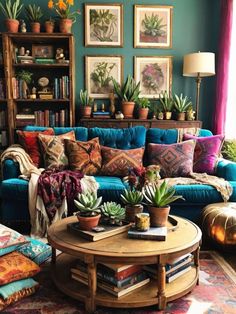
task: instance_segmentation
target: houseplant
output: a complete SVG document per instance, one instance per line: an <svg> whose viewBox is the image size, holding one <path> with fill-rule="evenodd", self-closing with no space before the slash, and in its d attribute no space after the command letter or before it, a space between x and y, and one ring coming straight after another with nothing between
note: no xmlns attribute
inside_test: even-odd
<svg viewBox="0 0 236 314"><path fill-rule="evenodd" d="M122 221L125 217L125 210L121 205L114 202L106 202L102 205L101 206L101 212L103 217L103 221L104 221L109 224L114 225L122 225Z"/></svg>
<svg viewBox="0 0 236 314"><path fill-rule="evenodd" d="M89 193L85 194L78 194L78 200L75 199L74 202L75 206L77 207L79 211L75 213L77 215L79 222L79 226L81 230L91 230L92 228L97 226L101 216L100 211L100 205L102 201L102 197L97 198L97 195L94 193Z"/></svg>
<svg viewBox="0 0 236 314"><path fill-rule="evenodd" d="M138 99L140 92L140 82L136 83L133 77L129 75L128 76L124 84L120 86L116 81L117 80L113 79L114 90L118 97L122 103L122 111L124 115L125 118L132 118L134 109L135 103Z"/></svg>
<svg viewBox="0 0 236 314"><path fill-rule="evenodd" d="M223 144L222 151L221 151L223 155L223 157L229 160L236 162L236 141L235 139L233 140L225 140L225 142Z"/></svg>
<svg viewBox="0 0 236 314"><path fill-rule="evenodd" d="M187 112L188 108L192 105L192 103L188 98L186 95L185 98L181 92L180 96L179 97L176 93L174 96L174 106L177 112L177 120L181 121L185 120L186 110Z"/></svg>
<svg viewBox="0 0 236 314"><path fill-rule="evenodd" d="M138 98L137 103L139 107L139 119L147 119L150 105L150 103L149 99L142 97L144 98Z"/></svg>
<svg viewBox="0 0 236 314"><path fill-rule="evenodd" d="M45 28L45 32L48 33L53 33L54 31L55 24L55 20L50 17L48 20L46 20L44 24Z"/></svg>
<svg viewBox="0 0 236 314"><path fill-rule="evenodd" d="M29 87L28 86L32 81L32 79L33 73L29 71L25 70L21 70L16 73L16 77L17 79L22 81L22 96L24 99L28 98L29 91Z"/></svg>
<svg viewBox="0 0 236 314"><path fill-rule="evenodd" d="M143 193L140 191L133 189L125 189L123 193L122 195L121 193L121 199L122 201L125 205L125 220L129 221L130 222L135 222L135 215L142 212L143 210L143 205L141 205L141 203L143 199Z"/></svg>
<svg viewBox="0 0 236 314"><path fill-rule="evenodd" d="M179 195L174 195L175 193L175 188L173 187L169 187L166 181L164 180L159 186L158 184L146 185L144 188L144 198L148 207L148 210L150 214L150 223L152 227L161 227L166 226L170 208L169 204L179 199L183 199L183 197Z"/></svg>
<svg viewBox="0 0 236 314"><path fill-rule="evenodd" d="M28 19L30 22L31 27L31 31L34 33L40 33L40 20L43 15L43 13L41 7L34 4L33 5L29 4L25 9Z"/></svg>
<svg viewBox="0 0 236 314"><path fill-rule="evenodd" d="M22 3L21 5L21 0L12 1L10 0L5 0L5 4L4 5L1 1L0 3L0 7L2 11L6 18L5 23L6 27L8 32L12 32L14 33L18 32L19 22L17 19L22 9L23 5Z"/></svg>
<svg viewBox="0 0 236 314"><path fill-rule="evenodd" d="M173 98L168 95L167 91L166 91L159 93L159 99L162 106L162 111L163 109L165 119L167 120L171 119L172 115L173 103Z"/></svg>
<svg viewBox="0 0 236 314"><path fill-rule="evenodd" d="M80 100L82 107L82 116L88 118L91 116L92 108L92 104L93 100L90 96L89 98L88 91L86 90L83 91L81 88L80 93Z"/></svg>

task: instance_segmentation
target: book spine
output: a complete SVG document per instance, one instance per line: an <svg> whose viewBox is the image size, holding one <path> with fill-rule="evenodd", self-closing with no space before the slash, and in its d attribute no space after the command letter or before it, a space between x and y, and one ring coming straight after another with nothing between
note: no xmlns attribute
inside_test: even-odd
<svg viewBox="0 0 236 314"><path fill-rule="evenodd" d="M128 236L129 238L140 239L153 240L164 241L166 240L166 236L164 235L154 235L148 234L150 235L144 234L140 234L128 233Z"/></svg>
<svg viewBox="0 0 236 314"><path fill-rule="evenodd" d="M130 267L121 271L115 271L115 270L110 268L105 265L101 264L98 264L98 268L101 272L105 272L110 275L114 277L117 281L122 280L136 273L141 271L142 269L142 265L133 265Z"/></svg>
<svg viewBox="0 0 236 314"><path fill-rule="evenodd" d="M183 274L191 269L191 263L189 263L180 268L168 275L166 275L166 282L168 283L179 277Z"/></svg>
<svg viewBox="0 0 236 314"><path fill-rule="evenodd" d="M97 274L98 278L102 279L107 282L112 284L119 288L121 288L126 286L130 284L133 284L146 278L147 276L145 272L143 271L139 273L134 274L122 280L118 280L112 276L103 272L101 272L98 270L97 269Z"/></svg>

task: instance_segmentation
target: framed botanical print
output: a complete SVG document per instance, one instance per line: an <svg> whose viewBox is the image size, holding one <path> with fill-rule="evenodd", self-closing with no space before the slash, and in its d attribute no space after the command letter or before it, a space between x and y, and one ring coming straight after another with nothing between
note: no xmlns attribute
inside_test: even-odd
<svg viewBox="0 0 236 314"><path fill-rule="evenodd" d="M112 80L114 78L121 85L123 78L123 56L107 55L98 55L96 56L85 56L85 68L86 88L88 91L90 97L97 98L109 98L109 94L113 91L114 88Z"/></svg>
<svg viewBox="0 0 236 314"><path fill-rule="evenodd" d="M92 3L90 4L85 4L85 46L89 46L114 47L123 47L123 4L96 4Z"/></svg>
<svg viewBox="0 0 236 314"><path fill-rule="evenodd" d="M172 48L172 24L173 6L146 5L135 5L134 8L134 48Z"/></svg>
<svg viewBox="0 0 236 314"><path fill-rule="evenodd" d="M154 99L159 98L159 94L163 91L171 92L172 84L172 56L136 56L134 61L134 65L135 77L136 82L140 81L140 88L141 92L140 95L141 97L154 98Z"/></svg>

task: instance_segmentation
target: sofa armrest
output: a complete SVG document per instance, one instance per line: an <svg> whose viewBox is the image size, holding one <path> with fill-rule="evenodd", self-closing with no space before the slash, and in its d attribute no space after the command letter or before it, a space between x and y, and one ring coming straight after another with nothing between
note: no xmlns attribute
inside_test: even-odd
<svg viewBox="0 0 236 314"><path fill-rule="evenodd" d="M12 178L18 178L18 177L20 174L19 163L14 161L11 159L7 159L3 161L2 176L3 180L4 180Z"/></svg>
<svg viewBox="0 0 236 314"><path fill-rule="evenodd" d="M218 161L217 167L216 170L216 175L225 179L225 180L232 181L236 181L236 162L234 162L221 158Z"/></svg>

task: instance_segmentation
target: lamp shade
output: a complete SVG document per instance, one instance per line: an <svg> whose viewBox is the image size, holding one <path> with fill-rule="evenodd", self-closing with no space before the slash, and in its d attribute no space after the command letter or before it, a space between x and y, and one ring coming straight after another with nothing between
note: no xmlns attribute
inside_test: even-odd
<svg viewBox="0 0 236 314"><path fill-rule="evenodd" d="M204 77L211 76L215 75L215 55L214 53L206 52L196 52L198 53L194 53L188 54L184 56L183 67L183 76L196 77L199 75L200 77Z"/></svg>

